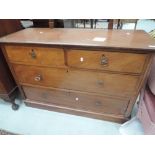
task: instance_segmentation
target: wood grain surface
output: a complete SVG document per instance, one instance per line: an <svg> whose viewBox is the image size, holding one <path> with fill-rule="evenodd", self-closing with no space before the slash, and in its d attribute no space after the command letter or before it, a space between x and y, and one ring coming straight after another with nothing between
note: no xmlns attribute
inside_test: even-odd
<svg viewBox="0 0 155 155"><path fill-rule="evenodd" d="M155 53L155 40L150 37L145 31L141 30L114 30L92 29L83 29L61 28L56 28L52 29L48 28L30 28L5 36L0 39L0 43L8 43L23 44L27 44L48 45L66 46L89 47L102 48L106 48L127 49L138 49L143 50L154 51ZM140 52L142 51L137 51Z"/></svg>

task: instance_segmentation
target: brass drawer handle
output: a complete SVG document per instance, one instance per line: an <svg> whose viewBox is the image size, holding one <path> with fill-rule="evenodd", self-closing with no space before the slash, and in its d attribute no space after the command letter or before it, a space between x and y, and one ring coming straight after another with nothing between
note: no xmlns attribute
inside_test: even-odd
<svg viewBox="0 0 155 155"><path fill-rule="evenodd" d="M31 57L31 58L36 59L37 56L36 55L35 51L32 49L30 53L29 53Z"/></svg>
<svg viewBox="0 0 155 155"><path fill-rule="evenodd" d="M94 104L97 106L101 106L103 104L99 101L98 101Z"/></svg>
<svg viewBox="0 0 155 155"><path fill-rule="evenodd" d="M37 82L42 80L42 76L41 75L37 75L34 79L36 82L37 80Z"/></svg>
<svg viewBox="0 0 155 155"><path fill-rule="evenodd" d="M107 66L108 64L108 58L103 54L101 57L100 64L104 66Z"/></svg>

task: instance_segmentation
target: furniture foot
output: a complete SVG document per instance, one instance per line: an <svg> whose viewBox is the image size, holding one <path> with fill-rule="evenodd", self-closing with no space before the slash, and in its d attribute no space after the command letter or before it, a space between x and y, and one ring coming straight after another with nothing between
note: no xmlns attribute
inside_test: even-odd
<svg viewBox="0 0 155 155"><path fill-rule="evenodd" d="M12 109L14 110L18 110L19 109L19 105L13 102L12 105Z"/></svg>

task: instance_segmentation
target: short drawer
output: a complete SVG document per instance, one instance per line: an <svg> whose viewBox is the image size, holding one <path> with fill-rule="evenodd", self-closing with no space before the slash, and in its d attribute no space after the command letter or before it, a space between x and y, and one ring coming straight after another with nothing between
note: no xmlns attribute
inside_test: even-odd
<svg viewBox="0 0 155 155"><path fill-rule="evenodd" d="M49 68L39 67L20 65L14 64L14 69L18 79L20 83L24 83L43 86L50 87L69 89L82 91L98 93L104 93L108 94L115 95L127 96L133 94L137 89L138 84L139 76L122 75L116 74L112 74L96 72L84 71L75 70L73 69L69 70L61 68Z"/></svg>
<svg viewBox="0 0 155 155"><path fill-rule="evenodd" d="M17 62L22 64L26 64L47 66L47 65L51 66L55 66L60 67L64 66L64 53L63 49L55 48L36 47L26 46L5 46L6 52L10 61L13 62Z"/></svg>
<svg viewBox="0 0 155 155"><path fill-rule="evenodd" d="M86 93L78 93L69 91L65 91L48 89L44 89L32 87L23 86L23 89L25 93L27 99L33 100L35 101L42 102L45 104L51 104L57 106L65 107L79 110L92 112L97 113L105 113L112 114L123 115L125 112L127 108L128 102L128 100L119 99L119 100L115 98L110 98L101 96L85 94Z"/></svg>
<svg viewBox="0 0 155 155"><path fill-rule="evenodd" d="M111 52L94 51L78 50L70 50L67 52L68 64L69 66L79 68L92 69L105 70L123 72L136 73L140 73L144 70L143 69L147 56L147 54L141 54L129 53Z"/></svg>

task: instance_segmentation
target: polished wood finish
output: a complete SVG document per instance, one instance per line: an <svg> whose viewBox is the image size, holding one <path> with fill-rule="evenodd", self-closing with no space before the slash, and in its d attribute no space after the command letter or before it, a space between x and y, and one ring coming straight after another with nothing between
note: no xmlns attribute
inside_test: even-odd
<svg viewBox="0 0 155 155"><path fill-rule="evenodd" d="M155 51L155 41L150 38L144 31L118 30L113 30L65 29L43 29L39 28L35 29L32 28L1 38L0 41L3 47L3 51L8 61L13 74L25 97L25 103L30 106L74 114L100 119L104 119L117 122L124 122L130 118L132 108L141 89L144 85L148 76L151 63L152 55Z"/></svg>
<svg viewBox="0 0 155 155"><path fill-rule="evenodd" d="M34 47L18 46L7 46L5 47L7 52L8 57L11 62L17 62L27 64L39 65L43 65L47 66L47 65L51 66L55 66L62 67L65 65L64 58L64 54L63 49L53 48Z"/></svg>
<svg viewBox="0 0 155 155"><path fill-rule="evenodd" d="M103 113L112 114L123 115L127 108L128 102L130 101L126 100L123 100L115 98L111 98L103 96L89 94L73 92L68 90L66 91L51 89L39 89L34 87L30 87L24 86L23 88L27 98L31 100L33 100L43 102L52 105L56 105L58 106L70 108L80 110L91 112L105 114Z"/></svg>
<svg viewBox="0 0 155 155"><path fill-rule="evenodd" d="M155 48L154 49L155 42L154 44L154 39L148 36L148 34L142 30L135 30L137 31L129 30L113 30L91 29L83 29L57 28L53 29L45 28L29 28L24 30L4 37L0 39L1 44L2 43L23 44L30 44L34 45L34 44L47 46L56 46L73 47L79 48L81 47L86 48L90 47L92 49L113 49L130 49L130 52L136 52L131 50L135 49L137 53L138 52L141 53L144 49L147 54L150 50L151 51L153 52ZM124 50L122 51L119 52L125 52Z"/></svg>
<svg viewBox="0 0 155 155"><path fill-rule="evenodd" d="M147 55L145 54L140 54L126 53L112 52L108 51L100 52L96 51L78 50L70 50L68 53L68 65L72 67L80 68L93 69L103 70L116 71L123 72L136 73L140 73L144 70L143 69Z"/></svg>
<svg viewBox="0 0 155 155"><path fill-rule="evenodd" d="M105 93L105 94L121 96L127 97L135 93L137 89L139 78L139 76L134 76L126 75L103 73L99 72L83 71L73 69L69 69L47 68L20 65L14 64L13 66L16 74L20 83L37 85L53 87L58 88L60 88L83 91L88 92L95 92L101 94ZM38 78L40 76L40 80L36 80L37 76Z"/></svg>

